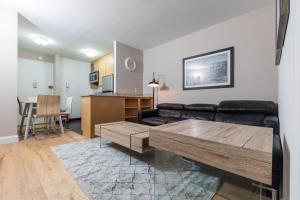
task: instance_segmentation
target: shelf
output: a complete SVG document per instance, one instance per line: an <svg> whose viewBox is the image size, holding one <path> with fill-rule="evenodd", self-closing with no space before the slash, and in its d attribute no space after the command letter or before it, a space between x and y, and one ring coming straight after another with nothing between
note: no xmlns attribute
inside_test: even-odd
<svg viewBox="0 0 300 200"><path fill-rule="evenodd" d="M137 116L125 116L125 119L133 118L137 118Z"/></svg>
<svg viewBox="0 0 300 200"><path fill-rule="evenodd" d="M125 102L125 108L138 108L138 100L136 99L127 99L126 97Z"/></svg>
<svg viewBox="0 0 300 200"><path fill-rule="evenodd" d="M151 106L141 106L142 109L147 108L151 108Z"/></svg>
<svg viewBox="0 0 300 200"><path fill-rule="evenodd" d="M97 89L99 86L99 82L94 82L96 83L90 83L90 88L95 89Z"/></svg>
<svg viewBox="0 0 300 200"><path fill-rule="evenodd" d="M127 109L138 109L138 107L132 106L134 107L128 106L124 108Z"/></svg>

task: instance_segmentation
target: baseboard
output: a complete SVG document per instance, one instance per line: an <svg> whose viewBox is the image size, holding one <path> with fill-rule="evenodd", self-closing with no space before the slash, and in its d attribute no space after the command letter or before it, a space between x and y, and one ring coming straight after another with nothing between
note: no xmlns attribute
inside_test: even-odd
<svg viewBox="0 0 300 200"><path fill-rule="evenodd" d="M2 144L15 143L19 141L19 138L17 134L16 135L6 136L0 137L0 144Z"/></svg>
<svg viewBox="0 0 300 200"><path fill-rule="evenodd" d="M81 118L70 118L69 121L74 121L81 120Z"/></svg>

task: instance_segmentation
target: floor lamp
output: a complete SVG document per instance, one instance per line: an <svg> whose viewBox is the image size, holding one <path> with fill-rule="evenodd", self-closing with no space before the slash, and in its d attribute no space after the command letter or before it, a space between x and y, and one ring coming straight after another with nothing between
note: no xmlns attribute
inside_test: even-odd
<svg viewBox="0 0 300 200"><path fill-rule="evenodd" d="M153 110L154 108L154 103L155 97L154 99L155 92L155 88L158 87L159 87L159 83L157 79L157 82L155 79L155 75L153 71L153 77L152 82L151 80L148 84L148 86L153 88L153 104L152 102L153 106Z"/></svg>

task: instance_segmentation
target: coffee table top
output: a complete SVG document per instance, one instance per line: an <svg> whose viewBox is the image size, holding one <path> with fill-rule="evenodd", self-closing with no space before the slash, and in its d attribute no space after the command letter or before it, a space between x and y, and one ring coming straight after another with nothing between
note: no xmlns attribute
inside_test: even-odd
<svg viewBox="0 0 300 200"><path fill-rule="evenodd" d="M117 121L119 122L114 122L110 123L100 124L101 128L104 128L108 130L118 132L119 134L130 135L136 134L139 133L146 133L138 136L140 137L144 136L145 137L149 137L149 130L150 126L140 124L124 121Z"/></svg>
<svg viewBox="0 0 300 200"><path fill-rule="evenodd" d="M196 120L190 119L191 120L186 120L150 128L161 132L165 132L169 134L175 134L179 136L189 137L196 140L204 140L242 148L250 149L255 151L259 151L272 154L273 136L273 129L271 128L252 126L236 124L217 122L200 120Z"/></svg>

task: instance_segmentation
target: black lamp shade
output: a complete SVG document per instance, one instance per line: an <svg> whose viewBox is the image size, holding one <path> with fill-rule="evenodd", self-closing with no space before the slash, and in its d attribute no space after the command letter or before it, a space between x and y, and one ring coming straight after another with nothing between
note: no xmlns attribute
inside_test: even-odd
<svg viewBox="0 0 300 200"><path fill-rule="evenodd" d="M154 79L152 81L148 83L148 86L151 87L159 87L159 83Z"/></svg>
<svg viewBox="0 0 300 200"><path fill-rule="evenodd" d="M155 76L153 71L153 77L152 82L151 80L148 84L148 86L154 88L155 87L159 87L159 82L155 80Z"/></svg>

